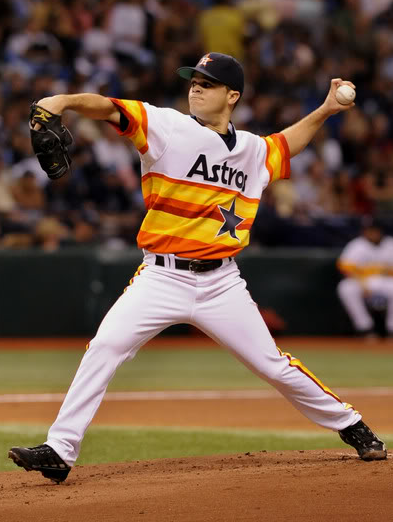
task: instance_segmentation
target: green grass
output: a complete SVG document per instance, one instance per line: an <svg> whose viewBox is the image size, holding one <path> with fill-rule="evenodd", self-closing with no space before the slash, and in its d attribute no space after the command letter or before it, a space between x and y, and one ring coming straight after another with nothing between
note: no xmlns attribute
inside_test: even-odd
<svg viewBox="0 0 393 522"><path fill-rule="evenodd" d="M351 449L333 433L286 432L288 433L266 431L218 429L152 428L96 427L92 426L87 433L82 446L82 451L77 463L80 465L162 458L174 458L192 456L239 453L245 452L295 450L327 449L336 448ZM7 426L0 429L0 448L5 448L0 453L0 471L17 470L11 460L7 458L7 451L11 446L22 445L34 446L43 442L46 438L47 431L46 427ZM382 435L389 447L393 446L393 435Z"/></svg>
<svg viewBox="0 0 393 522"><path fill-rule="evenodd" d="M133 361L126 362L118 370L109 387L109 391L150 390L244 389L266 387L266 383L259 379L225 350L216 349L208 350L204 349L186 350L142 349ZM63 392L67 390L83 355L84 351L14 351L0 351L0 393L18 393ZM313 372L330 387L352 387L393 386L393 353L355 352L311 350L296 350L294 354ZM283 348L290 351L290 347Z"/></svg>
<svg viewBox="0 0 393 522"><path fill-rule="evenodd" d="M88 431L82 446L82 452L77 464L140 460L168 457L182 457L196 455L223 454L260 451L347 448L335 434L330 432L271 432L250 430L212 429L102 427L92 426ZM142 349L134 360L126 363L120 368L109 387L109 391L148 390L248 389L268 386L225 350L215 349L208 350L202 347L194 350ZM69 386L84 352L82 346L80 351L26 351L18 350L0 351L0 393L24 393L65 392ZM393 386L393 353L352 352L343 350L291 350L291 346L280 346L295 355L326 384L334 389L338 387ZM25 445L30 446L42 443L46 438L47 426L6 425L0 428L0 471L17 469L7 457L7 449L13 445ZM393 447L393 435L380 434L389 446Z"/></svg>

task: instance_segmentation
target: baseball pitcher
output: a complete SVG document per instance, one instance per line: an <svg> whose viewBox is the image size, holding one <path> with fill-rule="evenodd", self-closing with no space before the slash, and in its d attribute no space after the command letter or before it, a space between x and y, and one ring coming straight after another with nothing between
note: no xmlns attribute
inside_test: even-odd
<svg viewBox="0 0 393 522"><path fill-rule="evenodd" d="M125 291L106 315L89 345L55 422L50 429L46 443L33 448L13 447L8 456L27 470L38 470L46 477L58 482L65 480L79 453L83 436L103 398L108 384L119 366L126 360L132 359L143 345L170 325L184 323L193 324L230 351L250 369L277 389L302 413L317 424L337 432L345 442L353 446L363 460L385 459L387 454L384 443L362 422L360 413L341 400L297 359L277 347L241 277L234 258L247 245L263 190L275 180L289 178L290 158L302 151L327 118L337 112L350 109L354 104L342 105L335 98L336 89L343 84L355 86L338 78L333 80L324 104L299 122L281 132L265 137L237 130L231 122L231 114L243 93L244 79L242 67L232 56L212 52L203 56L195 67L182 67L176 72L190 82L189 97L190 116L169 108L158 108L142 101L113 99L94 94L57 95L43 99L33 106L30 121L34 150L39 156L43 168L54 178L66 172L70 164L67 148L71 139L59 120L64 111L72 110L86 117L106 121L130 141L139 153L142 172L142 190L147 212L138 235L138 246L144 251L144 260Z"/></svg>

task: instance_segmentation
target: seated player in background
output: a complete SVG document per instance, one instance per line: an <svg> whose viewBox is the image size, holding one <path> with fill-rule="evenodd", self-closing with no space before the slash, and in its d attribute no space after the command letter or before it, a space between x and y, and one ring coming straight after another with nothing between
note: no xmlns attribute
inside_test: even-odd
<svg viewBox="0 0 393 522"><path fill-rule="evenodd" d="M393 336L393 237L385 235L381 222L368 216L363 219L361 235L348 243L343 250L337 262L338 268L344 277L338 285L337 290L340 299L351 320L356 334L363 337L375 336L375 322L369 308L378 308L386 304L386 314L385 321L387 335Z"/></svg>

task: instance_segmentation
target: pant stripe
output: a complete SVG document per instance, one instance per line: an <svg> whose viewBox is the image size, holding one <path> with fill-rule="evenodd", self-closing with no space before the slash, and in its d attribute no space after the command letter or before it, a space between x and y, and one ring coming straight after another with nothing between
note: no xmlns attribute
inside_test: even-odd
<svg viewBox="0 0 393 522"><path fill-rule="evenodd" d="M303 364L300 360L292 357L290 353L286 352L282 352L278 346L277 349L282 357L283 356L288 358L290 366L295 367L300 371L307 376L320 387L323 391L331 396L336 400L341 403L343 403L339 397L335 394L325 385L305 366ZM348 406L352 407L351 405Z"/></svg>
<svg viewBox="0 0 393 522"><path fill-rule="evenodd" d="M135 273L131 280L130 278L129 284L124 290L124 293L127 290L128 286L131 286L134 281L135 277L139 276L142 270L146 267L146 263L142 263L138 268Z"/></svg>
<svg viewBox="0 0 393 522"><path fill-rule="evenodd" d="M133 282L136 276L140 275L141 271L145 268L146 264L144 263L142 263L138 268L135 273L132 279L130 279L129 284L126 288L125 286L123 293L124 293L127 289ZM90 341L86 346L86 351L88 350L90 346Z"/></svg>

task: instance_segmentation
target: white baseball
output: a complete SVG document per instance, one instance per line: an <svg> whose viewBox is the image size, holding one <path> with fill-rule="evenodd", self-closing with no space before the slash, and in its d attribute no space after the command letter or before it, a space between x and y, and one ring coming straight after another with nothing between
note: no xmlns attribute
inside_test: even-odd
<svg viewBox="0 0 393 522"><path fill-rule="evenodd" d="M356 96L356 91L350 86L345 84L340 86L339 86L336 92L336 99L340 104L347 105L353 102Z"/></svg>

